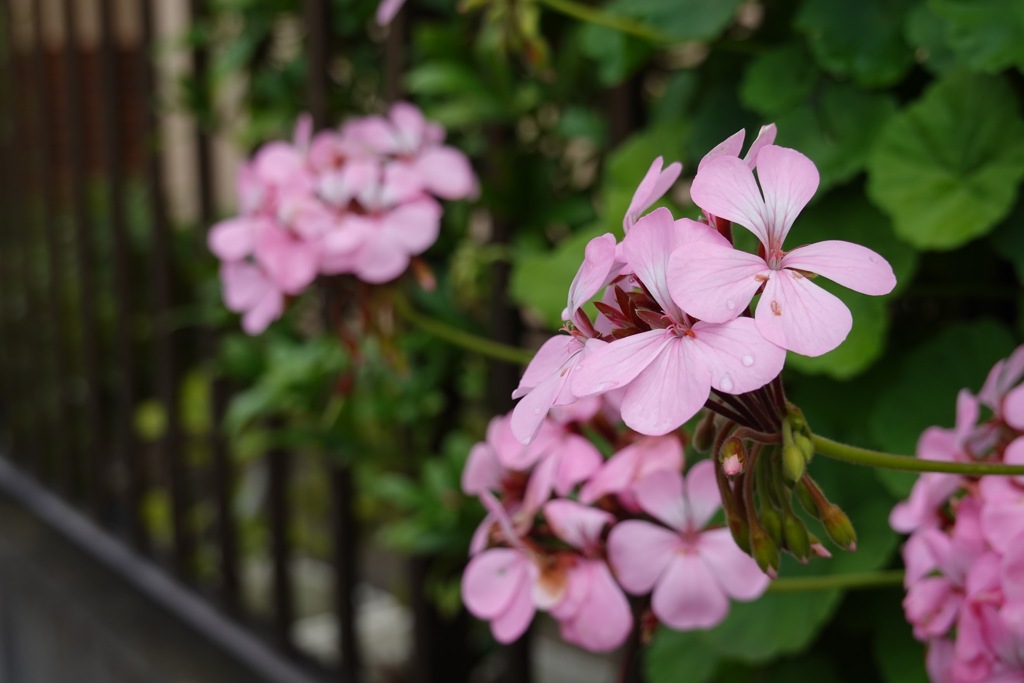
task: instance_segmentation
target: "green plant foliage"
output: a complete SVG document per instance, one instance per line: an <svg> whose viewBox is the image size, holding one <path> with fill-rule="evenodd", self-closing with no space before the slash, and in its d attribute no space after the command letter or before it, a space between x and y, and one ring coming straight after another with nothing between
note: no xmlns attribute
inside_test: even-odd
<svg viewBox="0 0 1024 683"><path fill-rule="evenodd" d="M769 117L780 115L803 103L810 95L819 77L819 73L810 57L800 45L784 44L765 53L751 62L745 73L740 86L740 98L745 107Z"/></svg>
<svg viewBox="0 0 1024 683"><path fill-rule="evenodd" d="M886 125L870 158L868 191L873 200L894 218L896 234L920 249L951 249L988 232L1007 214L1016 199L1019 182L1024 175L1024 129L1015 95L1003 79L960 72L944 78Z"/></svg>
<svg viewBox="0 0 1024 683"><path fill-rule="evenodd" d="M810 46L822 68L836 76L852 78L859 85L867 87L891 86L903 77L912 64L913 52L903 39L902 28L905 14L915 0L865 0L861 2L846 2L842 0L809 0L801 6L795 24L807 37Z"/></svg>
<svg viewBox="0 0 1024 683"><path fill-rule="evenodd" d="M945 39L950 48L967 66L984 72L993 73L1009 67L1024 68L1024 6L1015 0L929 0L928 7L941 19Z"/></svg>

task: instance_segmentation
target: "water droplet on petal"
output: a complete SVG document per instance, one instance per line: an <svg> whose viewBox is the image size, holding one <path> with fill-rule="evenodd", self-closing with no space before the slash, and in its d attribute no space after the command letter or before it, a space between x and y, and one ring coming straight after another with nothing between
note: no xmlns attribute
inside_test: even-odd
<svg viewBox="0 0 1024 683"><path fill-rule="evenodd" d="M726 306L729 311L735 310L736 306L736 302L735 301L731 299L727 299L726 302Z"/></svg>
<svg viewBox="0 0 1024 683"><path fill-rule="evenodd" d="M746 367L751 367L754 363L754 357L748 354L743 356L741 360L743 365Z"/></svg>
<svg viewBox="0 0 1024 683"><path fill-rule="evenodd" d="M720 380L721 390L728 392L732 390L734 386L731 376L727 372Z"/></svg>
<svg viewBox="0 0 1024 683"><path fill-rule="evenodd" d="M868 257L869 262L873 263L877 263L878 260L876 256L872 255Z"/></svg>

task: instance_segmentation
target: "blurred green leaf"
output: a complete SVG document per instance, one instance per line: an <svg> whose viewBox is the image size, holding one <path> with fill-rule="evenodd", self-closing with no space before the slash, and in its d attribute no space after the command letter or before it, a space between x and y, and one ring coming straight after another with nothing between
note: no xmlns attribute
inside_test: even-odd
<svg viewBox="0 0 1024 683"><path fill-rule="evenodd" d="M580 28L578 40L581 51L595 61L598 65L597 74L598 81L604 86L614 86L627 79L646 62L652 51L650 45L644 41L611 28L588 23Z"/></svg>
<svg viewBox="0 0 1024 683"><path fill-rule="evenodd" d="M844 0L807 0L800 9L794 25L805 34L812 50L822 68L838 76L849 77L862 86L873 87L892 85L901 79L912 64L913 53L903 39L902 30L905 13L917 0L862 0L858 3Z"/></svg>
<svg viewBox="0 0 1024 683"><path fill-rule="evenodd" d="M900 605L895 599L881 606L883 612L874 619L874 649L877 661L887 683L929 683L929 678L925 669L925 650L924 645L914 639L910 625L907 621Z"/></svg>
<svg viewBox="0 0 1024 683"><path fill-rule="evenodd" d="M868 195L893 218L897 235L921 249L952 249L990 231L1009 212L1017 195L1018 183L1024 175L1024 126L1013 91L1001 78L959 73L932 84L923 97L892 119L883 131L869 161Z"/></svg>
<svg viewBox="0 0 1024 683"><path fill-rule="evenodd" d="M740 86L740 98L745 106L766 116L771 117L787 112L809 96L819 76L813 61L801 46L796 44L783 44L755 58L748 66Z"/></svg>
<svg viewBox="0 0 1024 683"><path fill-rule="evenodd" d="M716 38L731 24L741 0L718 0L711 2L704 0L614 0L605 7L608 11L644 21L657 30L679 41L700 40L710 40Z"/></svg>
<svg viewBox="0 0 1024 683"><path fill-rule="evenodd" d="M994 73L1009 67L1024 68L1024 5L1018 0L929 0L928 6L938 16L945 20L945 33L948 44L967 66L986 72Z"/></svg>

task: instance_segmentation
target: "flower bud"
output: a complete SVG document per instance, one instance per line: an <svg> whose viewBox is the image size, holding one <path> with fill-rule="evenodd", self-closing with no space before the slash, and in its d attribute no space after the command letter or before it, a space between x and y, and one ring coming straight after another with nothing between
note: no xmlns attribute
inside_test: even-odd
<svg viewBox="0 0 1024 683"><path fill-rule="evenodd" d="M787 514L783 520L783 533L786 546L791 553L799 560L803 563L807 563L812 554L810 538L805 525L799 518L792 514Z"/></svg>
<svg viewBox="0 0 1024 683"><path fill-rule="evenodd" d="M738 437L730 437L723 444L719 451L718 455L719 461L726 475L733 477L744 471L747 454L742 442Z"/></svg>
<svg viewBox="0 0 1024 683"><path fill-rule="evenodd" d="M804 484L800 481L793 489L801 505L806 511L817 519L821 520L821 515L814 499Z"/></svg>
<svg viewBox="0 0 1024 683"><path fill-rule="evenodd" d="M831 504L822 511L821 520L830 538L841 548L851 551L856 551L856 533L851 522L846 514L837 505Z"/></svg>
<svg viewBox="0 0 1024 683"><path fill-rule="evenodd" d="M750 540L750 531L747 522L742 516L736 515L728 515L727 520L728 526L734 541L739 548L746 554L751 555L752 551Z"/></svg>
<svg viewBox="0 0 1024 683"><path fill-rule="evenodd" d="M767 533L775 545L781 545L783 540L782 525L782 520L779 514L774 508L769 505L764 505L759 514L759 520Z"/></svg>
<svg viewBox="0 0 1024 683"><path fill-rule="evenodd" d="M712 411L708 410L698 424L695 430L692 443L693 448L698 452L705 453L709 451L713 446L716 434L715 415Z"/></svg>
<svg viewBox="0 0 1024 683"><path fill-rule="evenodd" d="M791 486L799 482L803 476L806 465L806 458L802 449L794 444L784 447L782 460L783 472L786 483Z"/></svg>
<svg viewBox="0 0 1024 683"><path fill-rule="evenodd" d="M756 524L751 527L750 542L752 549L752 555L762 571L772 579L777 578L780 558L777 546L769 536L765 529Z"/></svg>
<svg viewBox="0 0 1024 683"><path fill-rule="evenodd" d="M809 463L813 458L815 451L813 443L804 433L794 434L794 442L804 454L805 462Z"/></svg>

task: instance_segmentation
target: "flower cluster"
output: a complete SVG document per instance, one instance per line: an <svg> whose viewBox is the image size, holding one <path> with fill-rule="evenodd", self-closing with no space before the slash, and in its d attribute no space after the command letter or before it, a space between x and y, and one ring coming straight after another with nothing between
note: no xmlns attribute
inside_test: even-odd
<svg viewBox="0 0 1024 683"><path fill-rule="evenodd" d="M675 629L709 628L722 621L729 610L729 598L751 600L763 593L770 581L753 560L736 546L727 527L711 522L720 506L714 463L700 460L683 477L683 433L651 437L612 427L618 409L607 401L595 400L543 420L535 440L524 446L512 434L510 416L496 417L489 426L486 441L474 446L463 474L463 491L480 497L489 512L474 539L462 584L463 599L471 614L490 621L493 634L501 642L512 642L525 631L537 610L546 610L559 622L564 640L598 652L614 649L625 641L634 623L633 610L625 594L644 596L640 623L653 623L646 613ZM580 435L582 430L600 430L615 453L606 461L590 440Z"/></svg>
<svg viewBox="0 0 1024 683"><path fill-rule="evenodd" d="M841 549L855 550L856 536L848 517L828 499L804 469L814 450L803 414L786 400L780 376L787 350L816 355L836 347L851 329L850 313L840 301L810 281L818 274L870 295L889 292L896 282L890 267L878 254L857 245L833 241L783 251L781 242L818 186L816 167L799 152L773 145L775 128L767 125L741 160L742 130L715 148L701 161L690 194L704 213L702 220L676 219L663 207L646 213L678 179L682 167L657 159L641 182L624 217L621 244L609 233L592 240L568 292L564 331L541 345L512 397L521 399L511 415L493 420L485 442L474 447L464 472L463 490L482 499L489 512L474 540L463 582L463 601L474 615L490 621L496 639L507 642L521 634L539 608L560 621L564 639L597 651L618 647L635 621L626 594L635 595L641 630L658 621L676 629L709 628L727 615L730 599L753 600L778 572L781 550L803 561L829 554L793 507L794 495ZM705 407L709 410L694 431L694 449L713 453L683 474L683 425ZM733 221L751 230L762 244L756 256L735 249L730 235ZM613 455L606 461L594 445L601 441ZM584 310L595 297L596 317ZM721 507L725 523L711 523ZM760 294L752 314L748 305Z"/></svg>
<svg viewBox="0 0 1024 683"><path fill-rule="evenodd" d="M881 295L896 286L892 269L881 256L862 246L834 240L783 250L783 242L798 215L817 189L819 178L815 165L798 151L773 145L775 126L765 126L744 159L739 158L744 132L731 136L702 159L691 187L691 198L704 212L703 220L676 219L664 208L639 216L665 193L682 170L676 163L663 170L660 157L639 186L624 220L625 236L619 245L610 233L596 238L587 246L585 260L571 286L564 315L566 333L545 342L527 369L513 397L522 398L513 415L513 431L522 443L530 443L549 408L613 391L621 391L622 418L630 428L647 435L666 435L694 416L714 392L739 396L763 387L781 372L787 350L814 356L830 351L845 339L853 323L847 306L812 281L819 274L864 294ZM731 239L732 222L749 229L761 242L757 255L734 248ZM582 307L602 291L594 321ZM760 294L752 316L747 305Z"/></svg>
<svg viewBox="0 0 1024 683"><path fill-rule="evenodd" d="M907 500L897 505L889 520L895 530L911 534L902 551L906 568L904 609L918 639L928 644L927 666L931 679L937 683L1024 682L1024 477L995 476L978 478L931 473L920 476ZM993 368L977 396L963 389L957 399L955 429L929 428L921 436L916 447L918 458L943 461L1024 463L1024 346Z"/></svg>
<svg viewBox="0 0 1024 683"><path fill-rule="evenodd" d="M353 274L362 281L375 284L393 280L407 269L411 257L420 254L437 240L442 210L436 198L455 200L474 196L478 185L467 158L455 148L443 145L444 129L426 120L418 109L407 103L395 103L387 115L348 119L338 130L325 130L313 136L309 118L300 119L293 143L278 141L263 145L239 174L240 215L217 223L209 232L209 248L222 261L221 277L225 302L230 309L243 314L243 328L250 334L258 334L283 313L286 297L299 294L319 275Z"/></svg>

